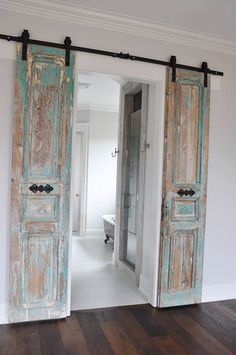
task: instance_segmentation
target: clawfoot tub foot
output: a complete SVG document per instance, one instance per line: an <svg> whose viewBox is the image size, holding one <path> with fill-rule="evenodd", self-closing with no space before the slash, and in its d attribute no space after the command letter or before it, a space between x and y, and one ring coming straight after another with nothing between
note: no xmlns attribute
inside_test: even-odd
<svg viewBox="0 0 236 355"><path fill-rule="evenodd" d="M110 238L107 234L106 236L106 240L105 238L104 243L108 244L106 243L108 242Z"/></svg>

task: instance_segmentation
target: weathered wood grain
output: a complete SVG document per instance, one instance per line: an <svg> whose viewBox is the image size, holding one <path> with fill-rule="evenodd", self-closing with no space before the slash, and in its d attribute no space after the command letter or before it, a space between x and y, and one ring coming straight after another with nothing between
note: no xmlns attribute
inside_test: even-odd
<svg viewBox="0 0 236 355"><path fill-rule="evenodd" d="M21 45L17 45L17 62L14 129L13 135L12 172L11 206L10 276L10 295L9 318L11 322L66 317L67 293L68 235L69 211L70 171L71 150L72 113L74 82L74 67L75 57L72 52L70 67L64 67L64 50L29 45L27 61L21 61ZM34 193L28 189L32 184L43 185L50 184L54 190L48 194L44 191Z"/></svg>
<svg viewBox="0 0 236 355"><path fill-rule="evenodd" d="M207 174L208 146L209 120L209 101L210 85L204 89L203 75L199 73L178 69L175 84L171 78L171 69L167 69L167 74L164 148L163 181L163 196L161 230L160 256L158 285L159 307L165 307L196 303L201 302L202 279L206 202ZM195 191L193 196L178 196L179 189Z"/></svg>

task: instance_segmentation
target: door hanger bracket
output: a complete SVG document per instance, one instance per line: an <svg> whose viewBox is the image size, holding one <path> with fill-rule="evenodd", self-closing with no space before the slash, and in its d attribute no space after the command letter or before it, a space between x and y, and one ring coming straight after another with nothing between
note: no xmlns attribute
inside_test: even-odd
<svg viewBox="0 0 236 355"><path fill-rule="evenodd" d="M21 36L22 46L22 60L25 61L27 60L27 55L28 45L28 41L30 36L28 30L24 29Z"/></svg>
<svg viewBox="0 0 236 355"><path fill-rule="evenodd" d="M64 43L65 45L65 66L70 66L70 52L71 44L72 42L70 37L65 37Z"/></svg>
<svg viewBox="0 0 236 355"><path fill-rule="evenodd" d="M207 62L202 62L202 67L204 75L204 87L206 87L207 89L208 83L208 66Z"/></svg>
<svg viewBox="0 0 236 355"><path fill-rule="evenodd" d="M172 69L172 82L176 82L176 56L172 55L170 59L170 66Z"/></svg>

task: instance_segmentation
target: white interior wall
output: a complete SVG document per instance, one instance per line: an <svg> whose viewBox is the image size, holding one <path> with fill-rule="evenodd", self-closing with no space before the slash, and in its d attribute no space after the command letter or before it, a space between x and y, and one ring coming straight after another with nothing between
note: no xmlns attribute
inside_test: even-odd
<svg viewBox="0 0 236 355"><path fill-rule="evenodd" d="M0 197L1 195L0 202L0 323L7 320L8 281L9 239L10 222L9 218L10 212L10 187L11 147L12 120L14 109L14 88L15 66L15 62L12 60L4 59L0 59L0 135Z"/></svg>
<svg viewBox="0 0 236 355"><path fill-rule="evenodd" d="M236 85L235 57L206 50L145 38L93 28L31 16L1 10L0 17L0 33L19 35L26 26L29 30L32 38L63 42L66 35L70 35L74 43L83 46L119 51L166 60L174 53L179 61L191 65L200 65L203 60L208 62L210 67L225 72L222 81L221 90L211 92L211 106L209 154L208 193L204 263L203 288L203 300L209 300L224 299L236 297L236 260L235 255L236 243L234 222L235 218L236 194L236 144L236 107L235 103ZM15 74L14 53L14 45L0 41L0 164L1 168L0 181L1 203L0 223L1 239L0 258L0 322L6 321L7 317L8 289L9 237L9 203L11 134L14 102L14 78ZM127 62L127 68L133 64ZM9 47L9 52L5 49Z"/></svg>
<svg viewBox="0 0 236 355"><path fill-rule="evenodd" d="M95 234L103 231L103 221L101 217L104 214L115 214L116 178L116 168L117 158L112 158L111 154L117 146L118 128L118 112L112 112L87 110L85 111L79 110L77 114L77 122L89 122L88 162L87 185L87 214L86 230L87 234Z"/></svg>

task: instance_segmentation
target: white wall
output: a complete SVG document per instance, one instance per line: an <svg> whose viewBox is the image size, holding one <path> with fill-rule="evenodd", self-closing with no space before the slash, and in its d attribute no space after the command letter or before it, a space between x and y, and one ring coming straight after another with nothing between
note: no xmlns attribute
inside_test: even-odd
<svg viewBox="0 0 236 355"><path fill-rule="evenodd" d="M203 60L207 61L211 68L224 71L221 90L211 92L211 108L209 154L209 169L207 215L205 241L204 273L203 286L203 300L210 300L236 297L236 260L235 256L236 244L235 219L236 203L236 106L235 102L236 92L236 80L235 57L229 55L212 52L198 48L183 46L172 43L118 33L52 20L8 12L1 10L0 17L0 33L19 35L24 28L28 27L32 38L63 42L66 35L70 35L74 43L83 46L127 52L138 55L160 58L166 60L173 54L177 55L177 60L191 65L200 65ZM0 190L1 194L0 205L0 238L1 242L0 255L0 299L2 312L0 316L2 321L6 318L6 312L8 288L7 276L8 264L9 218L10 153L11 145L11 129L13 114L14 97L13 92L14 61L0 59L0 164L1 168L0 181ZM7 53L0 48L0 58L4 57Z"/></svg>
<svg viewBox="0 0 236 355"><path fill-rule="evenodd" d="M112 158L111 154L117 146L118 132L118 113L114 112L96 111L78 111L77 118L77 122L89 122L89 136L88 159L87 190L87 219L86 228L88 234L93 234L103 229L103 221L101 217L104 214L115 214L116 180L116 170L117 158Z"/></svg>
<svg viewBox="0 0 236 355"><path fill-rule="evenodd" d="M13 60L1 59L0 62L0 134L0 211L0 322L6 318L6 304L8 297L8 271L9 249L9 235L10 221L9 217L10 211L10 177L11 155L11 142L12 120L14 108L14 80L15 64Z"/></svg>

